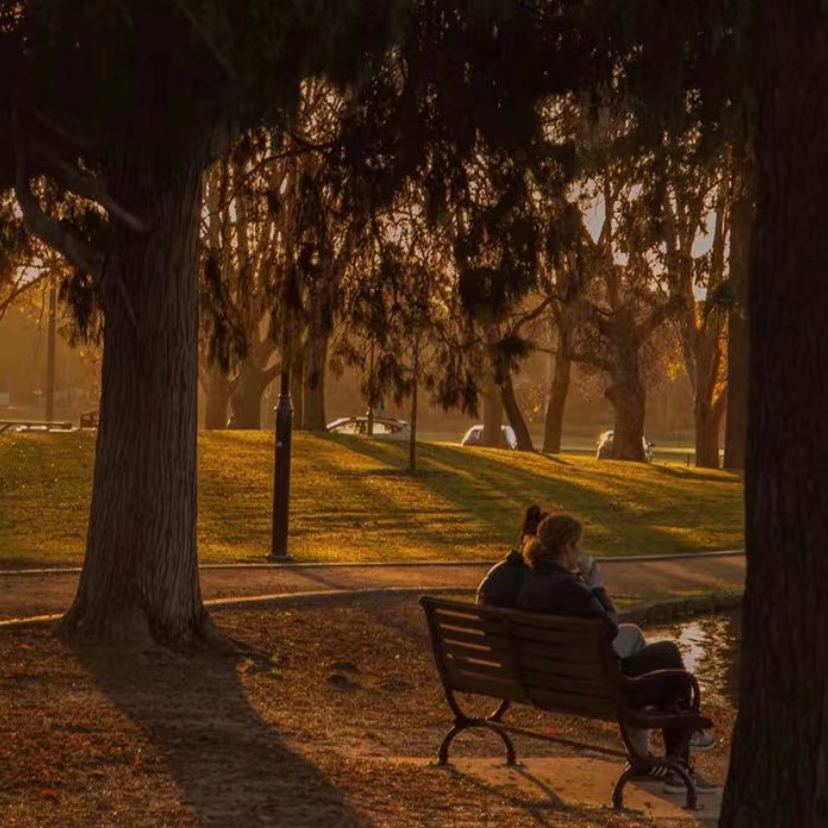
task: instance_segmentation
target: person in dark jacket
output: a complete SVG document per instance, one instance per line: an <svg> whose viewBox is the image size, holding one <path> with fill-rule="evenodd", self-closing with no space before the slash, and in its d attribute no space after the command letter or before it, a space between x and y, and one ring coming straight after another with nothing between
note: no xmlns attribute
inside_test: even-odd
<svg viewBox="0 0 828 828"><path fill-rule="evenodd" d="M523 549L529 571L517 599L516 608L523 611L560 615L599 618L606 624L613 638L617 636L619 628L616 609L604 586L602 573L593 559L585 554L583 547L583 526L571 515L555 514L544 519L538 527L535 539ZM626 675L637 676L660 669L685 669L677 644L671 641L659 641L639 648L628 656L619 658L619 667ZM666 707L686 701L684 686L671 683L664 683L654 689L650 686L646 695L629 700L636 706ZM683 759L695 780L698 793L714 792L718 788L693 770L686 755ZM694 734L693 745L696 749L707 749L713 742L711 735L703 731ZM668 730L663 731L666 750L672 753L683 733ZM649 742L649 732L641 729L636 737L642 746L637 750L646 753ZM668 778L665 787L671 791L680 791L684 787L679 779Z"/></svg>
<svg viewBox="0 0 828 828"><path fill-rule="evenodd" d="M521 551L513 549L503 559L490 569L477 589L476 599L478 604L514 609L516 605L517 597L528 574L528 570ZM521 527L521 549L529 540L534 538L540 523L549 514L534 503L526 509Z"/></svg>

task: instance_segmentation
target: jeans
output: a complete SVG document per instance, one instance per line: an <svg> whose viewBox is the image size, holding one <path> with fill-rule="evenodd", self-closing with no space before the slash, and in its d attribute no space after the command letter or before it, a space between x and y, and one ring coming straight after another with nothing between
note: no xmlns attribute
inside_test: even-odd
<svg viewBox="0 0 828 828"><path fill-rule="evenodd" d="M661 669L685 669L681 655L674 641L659 641L645 646L628 656L621 658L621 670L623 674L632 677L640 676ZM631 707L638 708L650 705L660 708L669 708L679 704L689 704L687 684L679 679L669 678L655 682L651 682L645 687L630 693L627 700ZM686 763L688 759L687 750L679 757L678 749L685 732L680 729L664 728L663 732L666 754L675 756Z"/></svg>

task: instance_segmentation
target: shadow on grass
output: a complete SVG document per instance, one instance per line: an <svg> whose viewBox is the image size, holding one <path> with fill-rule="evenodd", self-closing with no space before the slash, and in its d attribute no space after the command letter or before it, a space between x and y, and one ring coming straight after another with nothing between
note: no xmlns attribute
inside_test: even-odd
<svg viewBox="0 0 828 828"><path fill-rule="evenodd" d="M651 551L698 552L698 544L692 540L659 528L620 499L617 490L602 491L583 484L569 476L543 476L529 468L518 467L506 461L515 452L480 451L452 445L428 445L420 448L419 473L411 478L453 505L459 521L467 523L469 540L476 531L478 542L506 547L515 541L520 517L527 505L535 501L547 508L570 511L590 523L602 525L611 517L611 524L628 523L636 528L628 549L618 549L611 533L593 534L594 542L608 545L603 554L639 554ZM342 447L392 467L400 467L403 454L400 447L387 443L355 438L340 441ZM412 511L406 519L405 530L430 545L444 543L445 536L432 530L428 522L428 514ZM380 495L375 495L376 513L382 514L386 504ZM658 479L654 476L650 483L654 498L660 496ZM682 525L672 510L669 515L670 524ZM552 459L545 455L526 455L546 461ZM553 465L570 466L566 461L556 460ZM651 507L652 516L660 511L654 502ZM393 503L387 501L389 509L398 509ZM722 483L722 477L710 478ZM640 494L647 495L642 485Z"/></svg>
<svg viewBox="0 0 828 828"><path fill-rule="evenodd" d="M283 828L321 828L331 826L346 828L368 828L370 824L345 802L342 792L333 787L313 764L287 746L272 727L262 720L246 699L234 660L205 655L180 656L154 655L125 659L120 654L76 649L75 654L112 702L144 731L158 750L181 793L182 804L196 809L205 828L276 826Z"/></svg>

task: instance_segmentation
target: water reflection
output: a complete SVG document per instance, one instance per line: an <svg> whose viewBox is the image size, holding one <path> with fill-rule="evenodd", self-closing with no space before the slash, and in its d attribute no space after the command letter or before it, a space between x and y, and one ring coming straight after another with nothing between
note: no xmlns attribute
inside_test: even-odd
<svg viewBox="0 0 828 828"><path fill-rule="evenodd" d="M677 624L647 628L645 632L648 642L666 639L675 640L681 650L687 669L695 674L701 686L703 699L716 704L728 704L735 707L737 701L738 679L740 651L740 613L736 611L730 613L704 617Z"/></svg>

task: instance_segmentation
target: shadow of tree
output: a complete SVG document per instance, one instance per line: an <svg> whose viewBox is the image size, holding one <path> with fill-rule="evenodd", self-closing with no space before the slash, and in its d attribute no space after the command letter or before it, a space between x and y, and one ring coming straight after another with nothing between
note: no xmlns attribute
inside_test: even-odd
<svg viewBox="0 0 828 828"><path fill-rule="evenodd" d="M505 548L516 539L519 517L529 503L538 502L549 508L573 512L585 521L592 544L603 554L627 554L667 548L674 553L699 551L698 542L677 532L665 531L661 524L682 528L689 519L678 514L663 490L662 476L684 477L687 473L672 474L646 465L649 480L638 482L638 496L646 505L647 513L643 514L627 502L617 468L606 468L605 489L598 488L601 478L599 470L592 477L593 485L585 485L572 476L542 476L530 465L515 466L509 461L514 452L472 449L451 445L426 444L421 447L417 475L408 479L418 482L450 506L440 514L432 514L425 505L404 516L397 509L396 520L403 518L410 537L421 538L424 547L444 543L444 535L434 528L435 517L445 519L445 512L457 515L459 521L453 524L454 537L469 542L480 541ZM405 449L398 444L362 438L340 438L336 441L343 447L393 468L401 468ZM634 539L628 548L619 548L616 533L605 526L622 524L634 527ZM375 514L385 513L382 495L373 494ZM374 470L355 476L353 485L356 489L363 485L359 478L375 476ZM535 454L539 469L548 463L547 455ZM729 475L709 476L720 483L730 483ZM692 515L690 529L698 522L697 515ZM563 468L570 464L556 460ZM491 507L482 511L480 504Z"/></svg>
<svg viewBox="0 0 828 828"><path fill-rule="evenodd" d="M183 803L197 810L206 828L246 828L250 826L278 826L282 828L306 828L312 824L334 828L367 828L371 824L347 804L342 796L309 760L288 747L277 732L261 718L245 697L234 660L200 653L181 656L154 654L125 658L120 654L78 649L74 652L112 703L133 720L156 746L181 792Z"/></svg>

